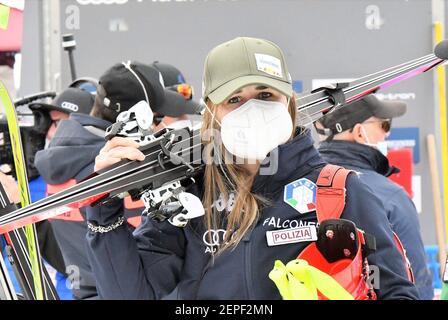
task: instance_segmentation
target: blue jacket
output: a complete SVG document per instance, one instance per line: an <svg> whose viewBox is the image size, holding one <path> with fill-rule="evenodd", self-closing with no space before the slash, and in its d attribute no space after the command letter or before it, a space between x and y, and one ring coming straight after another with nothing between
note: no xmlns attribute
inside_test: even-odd
<svg viewBox="0 0 448 320"><path fill-rule="evenodd" d="M68 120L61 121L56 132L47 149L36 152L35 165L46 182L50 184L60 184L72 179L78 182L84 179L93 172L95 158L106 142L104 135L106 128L112 124L102 119L79 113L72 113ZM97 295L94 279L86 253L86 246L85 235L87 231L86 221L70 221L53 219L51 222L53 230L64 257L68 270L69 275L76 276L73 270L79 270L80 279L78 288L73 288L74 298L79 299L95 299ZM140 216L141 210L126 209L126 217ZM85 209L80 209L81 214L85 217Z"/></svg>
<svg viewBox="0 0 448 320"><path fill-rule="evenodd" d="M328 162L336 164L361 172L360 179L372 189L381 201L385 209L392 228L397 234L403 244L412 267L415 278L416 286L420 294L421 299L433 299L434 293L432 286L432 278L426 263L426 257L422 240L418 214L412 201L402 187L386 178L386 175L392 171L389 165L388 159L380 152L374 148L356 143L344 141L333 141L329 142L322 142L319 148L322 157Z"/></svg>
<svg viewBox="0 0 448 320"><path fill-rule="evenodd" d="M94 159L106 142L102 133L111 124L107 121L78 113L73 113L68 120L61 121L56 132L47 149L37 152L35 159L35 165L45 182L52 184L60 184L72 179L79 181L83 179L93 172ZM73 286L73 294L76 299L94 299L97 295L94 278L85 253L86 251L85 235L87 228L85 221L81 222L58 220L52 220L51 225L63 255L69 276L76 277L79 271L79 286Z"/></svg>
<svg viewBox="0 0 448 320"><path fill-rule="evenodd" d="M315 226L317 221L315 212L301 214L284 201L285 185L303 177L315 182L324 164L308 133L296 137L291 141L279 147L278 169L274 175L257 175L254 181L252 191L269 199L272 204L261 211L259 218L253 228L233 250L228 250L212 260L210 252L222 243L223 230L206 231L202 218L192 219L185 228L177 228L165 221L160 223L147 218L133 234L124 225L108 233L93 233L89 231L87 235L89 259L95 276L100 297L107 299L161 299L176 288L178 299L281 299L279 292L268 276L274 265L274 261L278 259L286 263L293 259L311 242L304 242L274 246L267 246L266 232L300 226ZM370 263L379 266L381 286L377 293L381 299L418 299L417 289L407 278L401 255L394 246L392 231L380 201L353 173L347 180L347 203L342 217L354 221L358 226L376 237L378 251L369 258ZM119 204L87 208L87 218L93 223L105 226L114 223L124 210ZM212 243L207 235L212 231Z"/></svg>

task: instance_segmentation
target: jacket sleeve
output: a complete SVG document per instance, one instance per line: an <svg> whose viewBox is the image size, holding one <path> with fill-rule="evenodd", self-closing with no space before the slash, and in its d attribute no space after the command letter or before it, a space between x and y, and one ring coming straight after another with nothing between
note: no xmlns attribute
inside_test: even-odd
<svg viewBox="0 0 448 320"><path fill-rule="evenodd" d="M99 151L99 146L70 146L70 156L67 156L67 147L54 146L48 149L40 150L36 153L34 164L46 183L53 184L61 184L72 178L78 176L81 172L85 176L93 171L93 162Z"/></svg>
<svg viewBox="0 0 448 320"><path fill-rule="evenodd" d="M97 284L99 296L104 299L160 299L171 292L177 285L183 265L185 241L183 230L175 227L167 222L157 223L145 216L142 224L132 234L126 223L112 231L104 233L95 233L88 231L87 238L88 256ZM112 225L123 212L123 205L121 200L120 204L108 205L87 208L87 217L90 222L103 226Z"/></svg>
<svg viewBox="0 0 448 320"><path fill-rule="evenodd" d="M426 263L426 256L422 239L420 225L417 211L412 201L406 193L401 189L391 195L387 202L386 209L388 213L388 217L393 229L400 239L406 251L406 253L411 263L415 279L415 283L420 295L420 299L431 300L434 298L434 291L432 285L432 277Z"/></svg>
<svg viewBox="0 0 448 320"><path fill-rule="evenodd" d="M395 245L393 238L393 232L387 217L386 211L380 200L376 197L373 191L365 184L360 181L357 175L350 174L347 180L347 186L346 205L342 217L349 220L353 221L357 227L376 237L376 252L368 256L369 265L377 267L379 272L378 276L379 282L373 282L378 299L418 299L419 297L417 290L413 283L408 280L405 266L401 255Z"/></svg>

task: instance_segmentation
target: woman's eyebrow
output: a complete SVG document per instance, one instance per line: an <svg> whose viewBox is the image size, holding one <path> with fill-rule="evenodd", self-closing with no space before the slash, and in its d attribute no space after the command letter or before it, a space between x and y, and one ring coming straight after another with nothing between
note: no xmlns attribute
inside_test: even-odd
<svg viewBox="0 0 448 320"><path fill-rule="evenodd" d="M259 86L254 89L258 91L264 90L269 88L266 86ZM242 92L242 90L237 90L239 91L235 91L232 95L233 96Z"/></svg>

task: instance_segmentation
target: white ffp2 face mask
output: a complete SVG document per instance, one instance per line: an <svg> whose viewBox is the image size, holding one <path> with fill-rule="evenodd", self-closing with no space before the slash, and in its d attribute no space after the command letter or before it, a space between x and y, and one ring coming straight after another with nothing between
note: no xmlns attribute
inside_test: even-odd
<svg viewBox="0 0 448 320"><path fill-rule="evenodd" d="M375 148L379 151L386 157L387 157L388 153L388 146L386 141L381 141L375 144L370 143L368 136L363 126L361 128L365 136L366 143L363 143L366 145Z"/></svg>
<svg viewBox="0 0 448 320"><path fill-rule="evenodd" d="M221 136L223 144L230 153L242 159L263 160L267 154L280 145L286 142L291 136L293 128L292 120L287 108L283 103L263 100L251 99L236 109L224 116L221 122Z"/></svg>

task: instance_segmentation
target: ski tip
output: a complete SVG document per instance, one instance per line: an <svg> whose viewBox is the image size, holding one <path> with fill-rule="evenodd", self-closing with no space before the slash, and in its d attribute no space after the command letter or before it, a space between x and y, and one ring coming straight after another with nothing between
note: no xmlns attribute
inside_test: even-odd
<svg viewBox="0 0 448 320"><path fill-rule="evenodd" d="M448 60L448 40L443 40L437 44L434 50L434 54L439 58L444 60Z"/></svg>

